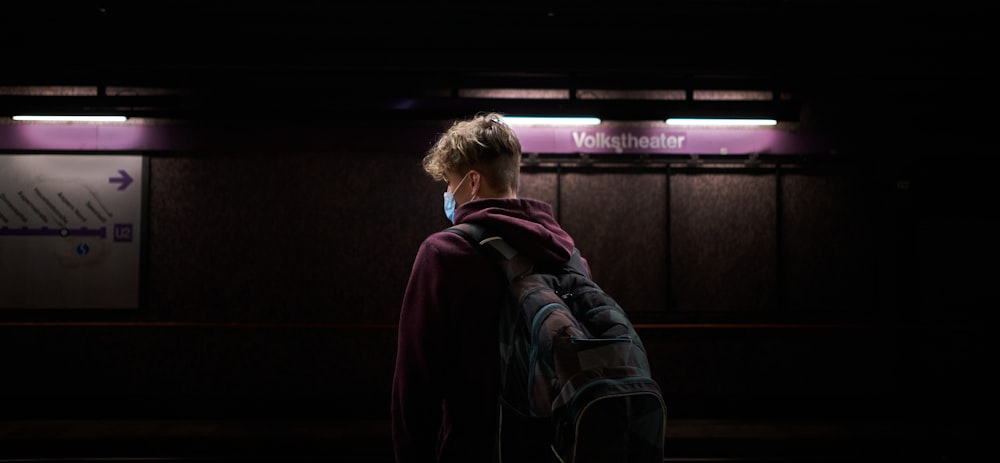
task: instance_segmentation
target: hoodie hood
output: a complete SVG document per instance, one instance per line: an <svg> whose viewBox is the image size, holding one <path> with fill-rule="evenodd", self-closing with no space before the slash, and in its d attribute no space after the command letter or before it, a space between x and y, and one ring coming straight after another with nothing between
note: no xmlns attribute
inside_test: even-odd
<svg viewBox="0 0 1000 463"><path fill-rule="evenodd" d="M562 263L568 261L575 245L574 240L555 220L551 206L543 201L531 199L491 199L472 200L457 207L455 219L457 223L469 222L478 223L502 238L519 251L537 262Z"/></svg>

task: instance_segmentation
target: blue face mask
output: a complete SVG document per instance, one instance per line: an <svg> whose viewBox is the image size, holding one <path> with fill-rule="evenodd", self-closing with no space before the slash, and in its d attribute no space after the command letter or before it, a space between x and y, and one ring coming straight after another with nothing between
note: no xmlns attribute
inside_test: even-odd
<svg viewBox="0 0 1000 463"><path fill-rule="evenodd" d="M447 191L443 193L444 203L444 209L445 215L452 224L456 223L455 222L455 213L456 203L453 191ZM465 175L455 189L457 191L460 186L464 183L464 181L468 176L471 171Z"/></svg>

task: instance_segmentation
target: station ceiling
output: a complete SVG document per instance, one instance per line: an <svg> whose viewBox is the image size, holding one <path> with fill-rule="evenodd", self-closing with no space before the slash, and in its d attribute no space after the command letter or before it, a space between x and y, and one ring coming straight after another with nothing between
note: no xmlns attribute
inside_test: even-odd
<svg viewBox="0 0 1000 463"><path fill-rule="evenodd" d="M0 81L0 116L22 111L129 111L138 116L187 118L216 114L239 115L270 109L336 117L361 114L375 117L416 118L454 117L485 109L541 114L589 113L607 118L646 119L687 111L772 112L799 117L804 107L855 110L869 104L879 113L898 104L921 108L960 101L986 81L989 29L984 8L973 2L875 2L824 0L667 0L656 2L621 0L463 1L404 2L375 0L325 1L166 1L39 0L6 3L0 9L2 68ZM737 95L770 94L770 104L756 97L710 102L692 102L695 91L719 91Z"/></svg>

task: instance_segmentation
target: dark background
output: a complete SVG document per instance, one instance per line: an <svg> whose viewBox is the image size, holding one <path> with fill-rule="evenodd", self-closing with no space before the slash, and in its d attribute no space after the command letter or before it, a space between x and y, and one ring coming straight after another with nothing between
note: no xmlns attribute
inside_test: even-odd
<svg viewBox="0 0 1000 463"><path fill-rule="evenodd" d="M590 261L597 281L620 300L638 327L669 405L667 456L675 461L728 458L762 461L962 460L980 449L987 391L984 324L998 232L987 126L975 117L988 95L984 14L962 2L922 5L802 1L561 2L434 2L426 4L299 2L36 2L4 6L0 22L12 38L3 44L0 108L6 116L31 110L125 111L152 124L176 124L214 136L177 142L189 148L149 152L147 248L142 309L135 311L6 311L0 314L0 459L143 458L392 461L387 419L399 305L412 259L422 238L445 225L440 203L441 186L422 173L418 160L451 118L490 108L512 113L596 113L607 119L648 120L676 111L792 111L798 129L830 138L837 150L820 155L743 157L673 156L592 160L541 153L541 162L524 165L520 195L548 200ZM458 88L761 88L795 96L782 104L713 106L654 100L487 100L459 97ZM40 96L25 90L34 86L95 87L97 94Z"/></svg>

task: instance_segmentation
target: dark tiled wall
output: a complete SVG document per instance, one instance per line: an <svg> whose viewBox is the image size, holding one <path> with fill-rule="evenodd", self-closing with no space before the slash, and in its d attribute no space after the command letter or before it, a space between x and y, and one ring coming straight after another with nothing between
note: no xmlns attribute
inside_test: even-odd
<svg viewBox="0 0 1000 463"><path fill-rule="evenodd" d="M780 233L782 238L780 263L783 267L783 308L795 312L867 313L875 316L887 309L880 303L876 289L888 282L880 280L891 263L884 258L894 246L889 219L895 212L891 199L875 180L866 176L834 171L825 174L809 173L791 173L781 178L782 202Z"/></svg>
<svg viewBox="0 0 1000 463"><path fill-rule="evenodd" d="M575 235L582 253L589 258L594 279L623 306L633 313L646 312L662 312L666 309L668 282L666 218L666 176L658 173L569 173L565 175L560 210L563 223L567 230Z"/></svg>
<svg viewBox="0 0 1000 463"><path fill-rule="evenodd" d="M773 311L777 301L775 250L778 245L775 230L776 199L773 175L751 175L737 171L722 173L679 173L671 178L671 221L672 289L677 311L687 312Z"/></svg>
<svg viewBox="0 0 1000 463"><path fill-rule="evenodd" d="M11 378L0 389L8 397L20 397L20 414L59 413L68 404L98 415L130 396L143 405L135 413L242 413L306 413L316 416L386 416L395 349L395 323L412 260L423 237L447 225L440 203L444 184L433 182L419 167L425 144L369 144L356 139L333 150L300 139L293 148L149 155L147 305L139 312L101 316L40 317L55 324L0 325L0 346ZM519 195L548 201L591 263L597 282L618 299L639 325L656 372L680 415L698 416L703 410L683 402L692 397L736 397L754 402L758 396L843 398L847 395L883 395L899 390L900 374L881 367L897 358L897 340L883 331L864 330L682 327L687 323L798 322L797 315L820 313L833 322L895 309L880 294L895 271L891 248L884 245L894 231L882 214L893 207L890 192L879 190L863 170L694 169L581 167L570 164L563 169L525 169ZM288 408L268 406L286 401L298 404Z"/></svg>
<svg viewBox="0 0 1000 463"><path fill-rule="evenodd" d="M151 160L150 212L150 244L149 315L158 319L281 322L341 322L394 323L413 256L423 236L446 223L441 208L441 187L430 180L419 167L419 156L367 152L347 155L289 153L278 155L236 155L205 157L156 157Z"/></svg>

